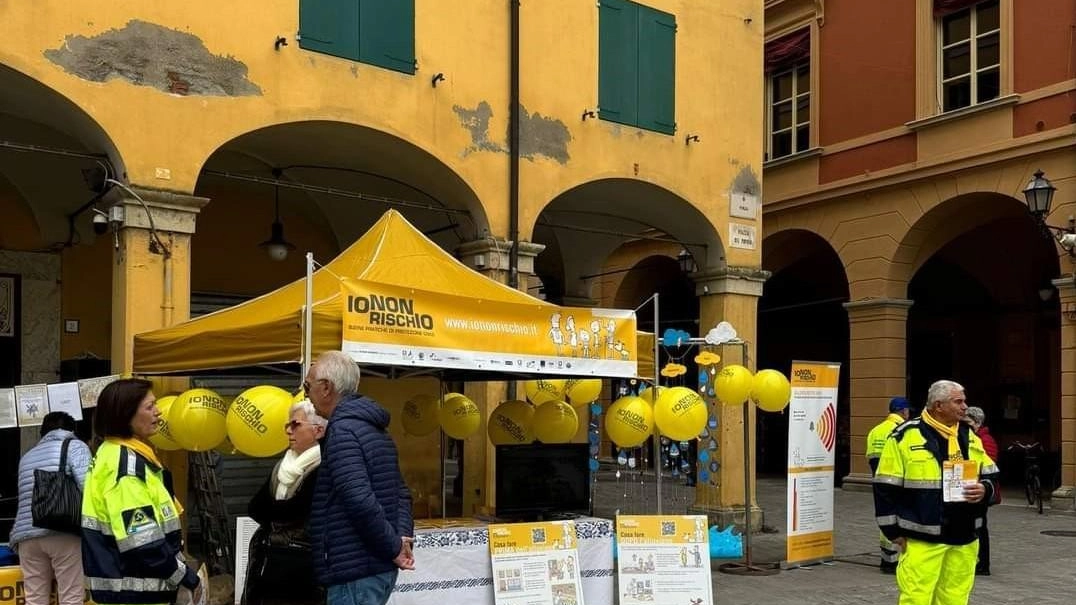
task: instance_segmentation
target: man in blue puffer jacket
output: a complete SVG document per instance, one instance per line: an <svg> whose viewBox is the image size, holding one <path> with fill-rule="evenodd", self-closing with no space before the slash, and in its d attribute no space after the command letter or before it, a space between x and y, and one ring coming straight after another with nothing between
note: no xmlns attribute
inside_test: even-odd
<svg viewBox="0 0 1076 605"><path fill-rule="evenodd" d="M397 449L387 430L390 415L372 399L357 395L360 373L357 365L345 353L334 351L322 354L310 368L303 385L306 394L321 416L330 419L322 445L322 461L313 499L309 528L315 569L320 583L327 587L327 605L384 605L393 591L399 569L413 569L411 496L399 469Z"/></svg>

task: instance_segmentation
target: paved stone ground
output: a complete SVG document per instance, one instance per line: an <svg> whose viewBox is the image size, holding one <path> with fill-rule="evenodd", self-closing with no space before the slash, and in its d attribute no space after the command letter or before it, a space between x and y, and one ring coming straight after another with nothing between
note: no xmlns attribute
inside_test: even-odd
<svg viewBox="0 0 1076 605"><path fill-rule="evenodd" d="M873 503L870 492L835 491L836 561L831 564L783 571L770 577L746 577L713 572L715 603L742 605L835 605L896 603L897 593L893 576L881 574L877 568L877 529L873 519ZM989 518L992 552L992 577L977 577L971 603L1056 605L1076 603L1076 537L1053 537L1040 534L1044 530L1076 531L1076 515L1047 510L1041 515L1023 505L1022 494L1006 492L1004 504L991 508ZM625 514L648 514L656 511L654 476L629 481L624 473L619 481L611 472L601 471L595 492L595 515L611 518L618 508ZM760 479L756 493L765 513L765 526L776 533L756 534L753 538L753 562L777 562L785 556L785 477ZM683 486L681 480L663 479L663 512L682 512L691 504L692 490Z"/></svg>

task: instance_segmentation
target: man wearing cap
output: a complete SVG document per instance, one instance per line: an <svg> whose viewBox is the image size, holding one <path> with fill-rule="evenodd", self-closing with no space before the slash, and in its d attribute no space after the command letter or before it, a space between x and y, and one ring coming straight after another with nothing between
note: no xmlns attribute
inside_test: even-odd
<svg viewBox="0 0 1076 605"><path fill-rule="evenodd" d="M873 476L877 470L879 459L887 439L893 431L910 417L911 411L910 405L906 398L898 396L891 399L889 403L889 413L887 417L870 431L867 436L866 456ZM883 573L895 573L899 557L899 552L896 546L887 539L884 534L880 534L881 561L880 568Z"/></svg>

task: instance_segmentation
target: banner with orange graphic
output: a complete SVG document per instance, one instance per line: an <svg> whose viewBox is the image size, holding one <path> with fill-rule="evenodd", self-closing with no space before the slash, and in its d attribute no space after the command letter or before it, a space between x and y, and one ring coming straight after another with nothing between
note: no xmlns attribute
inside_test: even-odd
<svg viewBox="0 0 1076 605"><path fill-rule="evenodd" d="M787 508L787 525L786 564L794 566L833 559L834 554L833 537L834 505L833 494L835 463L835 450L838 428L837 413L840 364L823 362L793 362L791 373L791 400L789 406Z"/></svg>

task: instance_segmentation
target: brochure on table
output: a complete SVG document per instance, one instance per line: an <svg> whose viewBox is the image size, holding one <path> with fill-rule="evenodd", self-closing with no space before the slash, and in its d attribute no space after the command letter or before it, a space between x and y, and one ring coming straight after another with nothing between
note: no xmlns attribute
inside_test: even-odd
<svg viewBox="0 0 1076 605"><path fill-rule="evenodd" d="M580 563L575 522L568 520L562 521L489 525L489 545L491 557L495 603L499 605L583 605L583 595L580 576Z"/></svg>
<svg viewBox="0 0 1076 605"><path fill-rule="evenodd" d="M694 515L674 516L617 516L617 548L619 599L621 605L643 604L652 605L712 605L713 601L707 517Z"/></svg>

